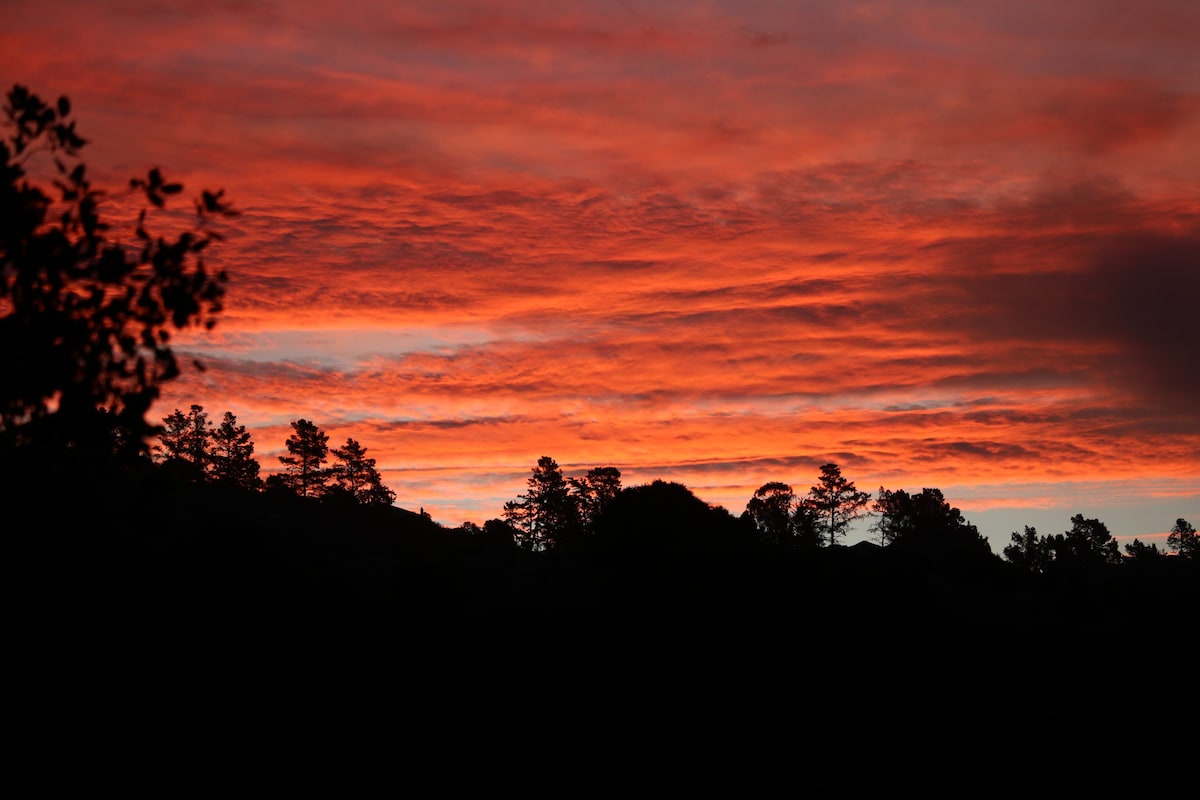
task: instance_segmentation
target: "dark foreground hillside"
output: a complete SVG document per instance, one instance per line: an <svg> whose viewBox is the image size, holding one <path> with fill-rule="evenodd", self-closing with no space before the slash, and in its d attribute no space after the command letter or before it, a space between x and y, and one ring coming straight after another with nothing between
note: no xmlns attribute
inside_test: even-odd
<svg viewBox="0 0 1200 800"><path fill-rule="evenodd" d="M399 509L325 505L289 496L239 493L152 477L98 482L88 490L50 491L33 481L8 499L7 539L16 594L16 641L24 698L36 703L38 725L62 725L96 747L115 718L136 727L136 746L174 754L289 753L297 740L359 734L362 716L391 731L422 727L425 736L499 736L536 718L565 735L589 719L625 725L647 713L676 732L798 714L832 723L848 710L956 708L967 693L1002 693L1033 681L1054 687L1069 674L1073 692L1114 692L1122 679L1175 669L1196 604L1195 566L1165 558L1152 573L1126 569L1040 581L995 558L962 560L940 553L898 552L867 545L788 553L747 546L680 547L676 534L641 548L636 537L618 537L619 546L578 548L572 553L530 553L481 534L442 528L421 515ZM642 721L623 735L646 736Z"/></svg>

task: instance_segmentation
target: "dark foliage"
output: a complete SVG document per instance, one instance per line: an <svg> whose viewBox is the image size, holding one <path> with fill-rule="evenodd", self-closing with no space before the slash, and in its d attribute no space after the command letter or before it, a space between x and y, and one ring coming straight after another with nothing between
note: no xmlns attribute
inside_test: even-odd
<svg viewBox="0 0 1200 800"><path fill-rule="evenodd" d="M213 435L212 427L202 406L192 404L187 414L177 409L163 419L163 426L158 436L163 456L168 462L185 462L193 468L197 475L202 476L209 466L212 460L211 440Z"/></svg>
<svg viewBox="0 0 1200 800"><path fill-rule="evenodd" d="M620 469L610 466L592 468L581 478L567 478L572 494L578 507L581 524L584 530L589 532L593 531L596 523L622 488Z"/></svg>
<svg viewBox="0 0 1200 800"><path fill-rule="evenodd" d="M677 553L713 552L746 545L750 540L747 528L723 508L709 506L681 484L657 480L649 484L626 488L619 492L596 523L596 543L600 549L644 553Z"/></svg>
<svg viewBox="0 0 1200 800"><path fill-rule="evenodd" d="M1195 559L1200 558L1200 539L1197 535L1195 527L1185 519L1179 517L1176 521L1168 535L1167 546L1170 550L1185 558Z"/></svg>
<svg viewBox="0 0 1200 800"><path fill-rule="evenodd" d="M366 455L367 449L352 438L348 438L343 447L331 449L337 463L328 471L333 484L333 489L345 494L351 502L369 505L391 505L395 499L395 493L383 484L381 477L376 467L376 459Z"/></svg>
<svg viewBox="0 0 1200 800"><path fill-rule="evenodd" d="M752 524L758 540L765 545L787 549L791 548L812 549L822 545L817 513L801 498L796 497L790 485L780 482L769 482L759 488L748 502L742 517Z"/></svg>
<svg viewBox="0 0 1200 800"><path fill-rule="evenodd" d="M504 506L505 521L515 530L517 542L527 550L545 550L567 546L582 533L583 515L578 496L572 494L572 487L555 460L549 456L541 456L528 479L526 492Z"/></svg>
<svg viewBox="0 0 1200 800"><path fill-rule="evenodd" d="M298 419L291 423L293 432L284 443L289 455L278 457L286 472L278 476L280 484L301 497L320 497L326 493L331 475L325 465L328 459L328 435L312 422L305 419Z"/></svg>
<svg viewBox="0 0 1200 800"><path fill-rule="evenodd" d="M340 746L394 746L383 723L449 738L487 717L502 727L555 708L591 721L674 706L654 731L675 730L700 716L715 724L733 707L772 719L786 706L810 719L849 708L877 712L895 697L919 698L919 712L1030 668L1070 670L1077 682L1126 652L1160 659L1182 635L1178 612L1196 607L1196 561L1174 557L1112 567L1111 579L1083 582L1029 574L996 558L969 567L869 544L793 550L760 547L750 525L702 502L682 484L660 482L623 489L598 521L592 548L531 552L515 545L513 528L501 521L449 530L420 514L385 505L333 504L284 492L253 492L215 483L175 479L170 471L147 461L72 488L72 503L62 503L58 486L29 475L8 487L10 519L27 521L6 528L11 564L19 574L16 661L23 687L40 685L38 719L60 742L64 728L87 735L93 754L203 770L216 755L261 765L302 755L327 760ZM102 736L112 718L134 729L118 738ZM373 709L384 717L367 725L345 717Z"/></svg>
<svg viewBox="0 0 1200 800"><path fill-rule="evenodd" d="M938 488L925 488L918 494L910 494L903 490L887 490L881 486L874 504L874 511L879 517L873 528L880 536L883 543L898 550L909 551L922 557L984 560L992 557L990 546L974 525L967 522L958 508L950 506Z"/></svg>
<svg viewBox="0 0 1200 800"><path fill-rule="evenodd" d="M261 488L260 465L254 457L254 445L250 434L243 425L238 425L235 415L226 410L219 426L210 435L212 449L211 458L211 478L217 482L229 486L235 486L248 491L255 491Z"/></svg>
<svg viewBox="0 0 1200 800"><path fill-rule="evenodd" d="M868 513L867 505L871 499L870 493L858 491L854 483L843 476L837 464L829 463L821 466L818 481L802 500L803 505L812 513L818 528L828 539L828 544L833 545L847 533L850 523Z"/></svg>
<svg viewBox="0 0 1200 800"><path fill-rule="evenodd" d="M205 191L196 204L192 227L172 237L152 234L150 215L184 187L166 179L158 168L130 181L127 192L141 196L148 204L121 235L100 212L109 195L93 184L80 154L87 143L77 131L67 97L50 104L19 84L6 94L0 152L0 337L5 344L0 354L0 434L11 446L68 449L97 457L137 455L153 427L144 419L162 384L180 372L170 345L172 331L197 324L211 327L221 307L226 275L207 271L202 252L219 236L210 226L211 217L234 214L220 194ZM49 178L39 182L34 175L45 160L50 162Z"/></svg>

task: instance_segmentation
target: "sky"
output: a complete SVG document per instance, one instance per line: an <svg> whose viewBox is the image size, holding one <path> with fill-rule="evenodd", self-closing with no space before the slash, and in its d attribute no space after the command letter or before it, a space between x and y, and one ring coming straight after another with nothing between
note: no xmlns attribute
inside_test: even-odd
<svg viewBox="0 0 1200 800"><path fill-rule="evenodd" d="M93 179L115 189L156 166L192 194L221 187L242 215L221 225L227 239L209 249L207 262L230 273L226 307L213 331L180 331L174 349L205 364L167 385L151 417L200 403L215 422L228 410L252 431L264 472L275 471L293 420L312 420L338 445L352 436L368 449L400 504L450 526L500 517L544 454L575 477L596 466L618 466L626 485L671 480L738 515L759 485L782 480L803 495L830 461L862 490L938 488L999 550L1025 525L1060 534L1075 513L1102 520L1118 538L1159 544L1177 518L1200 522L1200 48L1200 5L1192 0L907 0L903 2L655 2L627 0L402 3L223 0L5 2L0 10L0 83L25 85L45 98L70 97ZM872 538L865 520L846 541Z"/></svg>

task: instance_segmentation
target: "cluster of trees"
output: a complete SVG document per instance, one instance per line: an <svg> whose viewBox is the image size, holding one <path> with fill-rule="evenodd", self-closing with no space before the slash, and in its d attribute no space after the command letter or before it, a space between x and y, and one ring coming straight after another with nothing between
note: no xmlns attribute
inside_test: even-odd
<svg viewBox="0 0 1200 800"><path fill-rule="evenodd" d="M261 489L260 466L254 455L254 446L250 434L243 425L238 425L235 415L226 410L219 426L212 426L202 406L193 404L187 413L175 409L173 413L163 419L163 427L159 437L159 447L164 464L171 468L224 485L233 486L252 491Z"/></svg>
<svg viewBox="0 0 1200 800"><path fill-rule="evenodd" d="M327 435L316 424L300 418L292 423L293 432L284 443L289 455L278 457L285 470L268 478L267 487L279 486L301 496L331 499L345 499L364 505L391 505L395 499L395 493L384 485L376 467L376 459L366 456L366 448L352 438L348 438L341 448L329 448ZM325 466L331 453L335 462L329 467Z"/></svg>
<svg viewBox="0 0 1200 800"><path fill-rule="evenodd" d="M812 549L835 545L854 521L869 515L876 517L870 529L885 547L981 558L995 557L986 539L937 488L923 488L918 494L881 487L876 495L858 490L835 463L822 464L816 483L801 497L786 482L768 482L755 491L737 521L760 544L783 549ZM541 457L528 480L526 492L504 505L504 523L520 546L537 550L553 549L597 531L609 510L636 489L652 489L659 499L672 497L665 484L623 490L617 467L591 468L583 478L566 477L553 457ZM1034 573L1102 564L1119 564L1127 558L1146 560L1166 553L1137 540L1125 546L1125 556L1103 522L1074 515L1071 529L1060 535L1039 536L1033 527L1012 535L1012 544L1003 550L1004 560ZM1168 538L1166 550L1186 559L1197 557L1196 531L1185 519L1178 519ZM502 523L493 519L487 524L494 528Z"/></svg>
<svg viewBox="0 0 1200 800"><path fill-rule="evenodd" d="M991 555L991 547L976 526L965 520L960 510L948 504L939 488L925 488L918 493L880 488L872 503L872 495L857 490L853 482L845 480L836 464L822 465L819 479L806 496L798 497L786 483L772 482L761 486L750 500L743 515L751 520L760 539L771 544L800 547L834 544L853 521L868 514L878 517L869 529L878 536L880 545L979 556ZM1012 543L1003 549L1004 560L1033 573L1121 563L1127 558L1143 561L1171 553L1184 558L1196 558L1198 550L1195 529L1186 519L1177 519L1168 537L1166 552L1137 540L1124 546L1125 555L1104 523L1078 514L1071 518L1072 528L1063 534L1040 536L1032 526L1012 535Z"/></svg>
<svg viewBox="0 0 1200 800"><path fill-rule="evenodd" d="M1025 526L1023 533L1013 532L1010 545L1004 547L1004 558L1030 572L1041 574L1067 569L1121 563L1124 559L1118 544L1103 522L1078 514L1071 518L1072 528L1061 534L1039 535L1035 527ZM1195 528L1186 519L1178 518L1168 535L1166 552L1160 551L1155 544L1146 545L1137 539L1125 546L1125 557L1141 562L1158 558L1169 552L1183 558L1194 559L1200 554Z"/></svg>
<svg viewBox="0 0 1200 800"><path fill-rule="evenodd" d="M574 538L595 532L605 513L622 493L620 470L612 466L592 468L581 478L567 477L551 456L541 456L527 481L527 491L504 505L504 522L511 527L515 540L527 549L553 549ZM822 464L818 479L805 496L797 496L790 485L778 481L765 484L754 493L741 517L742 529L752 531L755 538L762 543L785 548L814 548L838 543L854 521L871 512L871 493L859 491L853 482L843 476L837 463ZM887 545L932 536L964 536L986 549L986 541L936 489L927 489L915 496L882 488L873 510L881 516L876 528Z"/></svg>
<svg viewBox="0 0 1200 800"><path fill-rule="evenodd" d="M177 409L163 420L158 449L164 465L206 480L251 491L281 489L303 497L349 500L362 505L389 505L395 500L395 493L384 485L373 458L366 455L366 447L349 437L341 448L329 448L327 434L312 422L302 419L292 422L293 432L285 442L288 455L278 457L284 469L262 481L251 435L230 411L226 411L219 426L212 426L202 406L193 404L187 413ZM327 466L331 453L335 462Z"/></svg>
<svg viewBox="0 0 1200 800"><path fill-rule="evenodd" d="M981 554L990 552L990 546L974 525L967 522L960 511L948 503L939 489L927 487L918 493L880 488L876 496L857 489L855 483L843 476L837 463L821 465L817 482L801 497L787 483L769 482L760 487L750 499L742 516L752 523L758 538L765 543L790 548L811 548L835 545L847 532L852 522L870 514L878 517L871 527L883 546L908 547L936 547L946 550L972 551Z"/></svg>
<svg viewBox="0 0 1200 800"><path fill-rule="evenodd" d="M847 532L851 523L865 515L871 494L859 491L853 482L842 476L839 465L829 463L821 466L818 481L805 496L797 496L789 484L781 482L769 482L757 489L748 503L743 516L751 522L758 537L765 543L787 547L816 547L825 544L832 545Z"/></svg>
<svg viewBox="0 0 1200 800"><path fill-rule="evenodd" d="M571 539L593 532L598 521L622 488L620 470L610 466L590 469L582 478L566 477L555 460L547 455L539 459L528 480L526 492L505 504L503 516L516 542L526 549L541 550L564 546Z"/></svg>

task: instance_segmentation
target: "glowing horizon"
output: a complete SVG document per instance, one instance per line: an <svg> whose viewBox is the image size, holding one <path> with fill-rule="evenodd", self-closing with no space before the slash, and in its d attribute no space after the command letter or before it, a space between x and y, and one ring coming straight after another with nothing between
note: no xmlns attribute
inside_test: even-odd
<svg viewBox="0 0 1200 800"><path fill-rule="evenodd" d="M1040 532L1064 531L1073 513L1102 519L1122 538L1159 536L1179 517L1200 518L1200 342L1194 315L1200 291L1200 61L1194 46L1200 6L1171 0L1097 5L1087 2L676 3L595 1L569 5L470 2L420 9L370 2L121 3L6 3L0 17L0 78L73 103L90 169L111 188L155 165L188 189L223 188L241 213L209 260L231 274L227 308L212 334L183 333L176 351L208 366L168 385L152 419L197 402L215 419L229 409L251 430L264 470L274 470L292 419L311 419L338 444L353 436L375 457L400 506L428 511L447 526L497 517L543 454L577 476L593 466L618 466L626 484L673 479L736 514L760 484L781 479L803 494L830 460L863 490L937 487L1001 548L1011 531L1058 513Z"/></svg>

